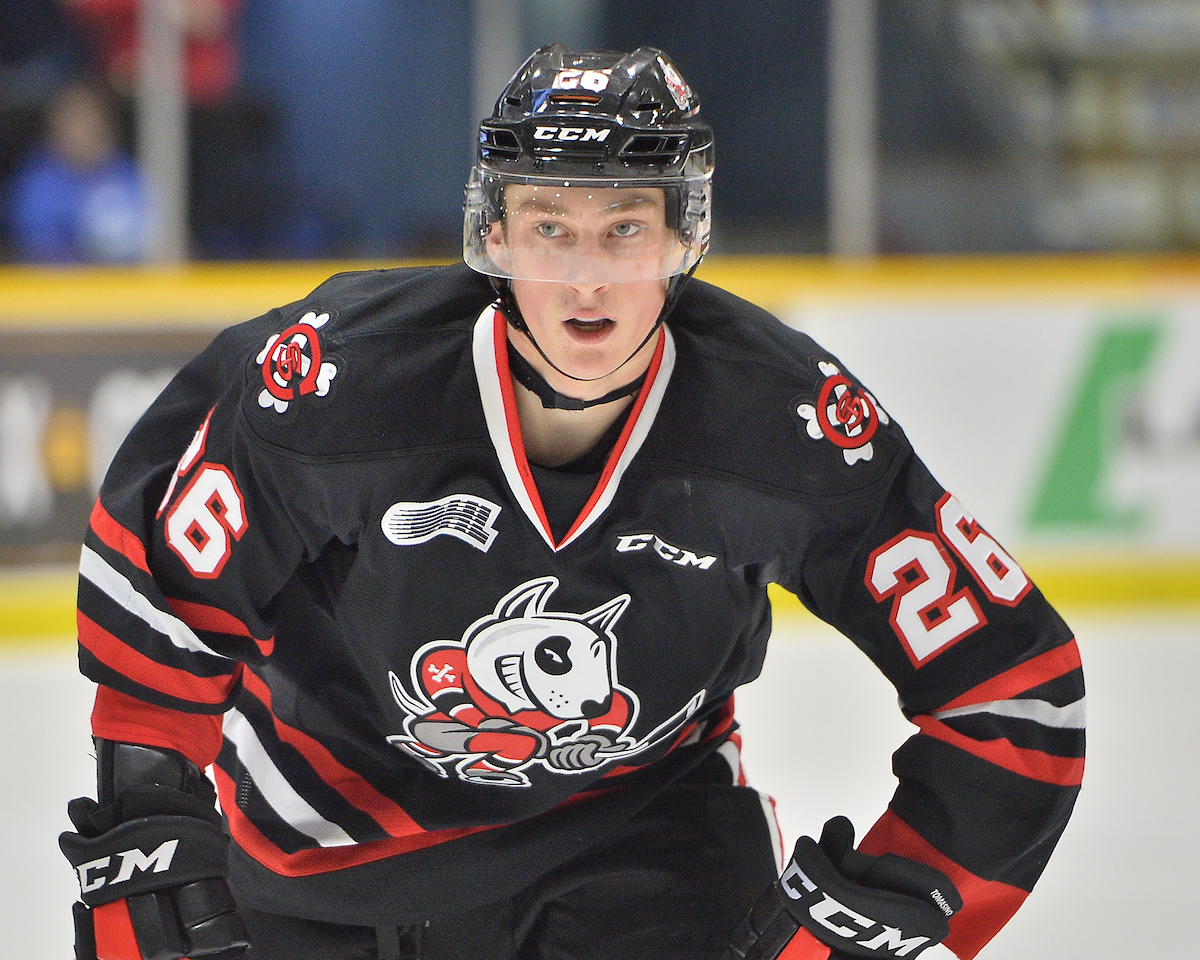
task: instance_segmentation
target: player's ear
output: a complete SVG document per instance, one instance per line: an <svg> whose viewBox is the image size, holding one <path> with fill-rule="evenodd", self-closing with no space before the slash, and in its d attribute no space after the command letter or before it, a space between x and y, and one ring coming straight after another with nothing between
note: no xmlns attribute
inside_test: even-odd
<svg viewBox="0 0 1200 960"><path fill-rule="evenodd" d="M511 274L511 257L506 239L506 221L502 218L490 223L488 232L485 239L486 251L492 262L506 274Z"/></svg>

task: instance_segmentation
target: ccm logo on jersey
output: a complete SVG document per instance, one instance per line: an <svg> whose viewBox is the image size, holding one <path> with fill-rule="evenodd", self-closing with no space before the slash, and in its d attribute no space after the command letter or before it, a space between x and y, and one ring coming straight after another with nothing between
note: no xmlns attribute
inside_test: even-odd
<svg viewBox="0 0 1200 960"><path fill-rule="evenodd" d="M89 873L103 870L110 866L113 857L105 857L79 865L76 869L82 894L88 894L108 884L113 885L127 881L133 876L135 870L146 872L162 873L168 870L179 842L178 838L165 841L148 855L136 848L116 854L120 861L120 866L115 876L111 880L105 876L88 877Z"/></svg>
<svg viewBox="0 0 1200 960"><path fill-rule="evenodd" d="M548 126L536 126L533 139L541 141L553 141L586 142L593 141L599 143L605 142L611 133L611 129L607 128L598 129L592 128Z"/></svg>
<svg viewBox="0 0 1200 960"><path fill-rule="evenodd" d="M863 915L844 905L817 886L793 860L780 878L780 884L785 893L806 908L814 921L840 938L851 941L863 948L880 951L899 957L905 957L912 951L926 944L930 938L925 936L905 937L900 929L886 925ZM953 911L940 892L935 890L935 898L944 913L951 915Z"/></svg>
<svg viewBox="0 0 1200 960"><path fill-rule="evenodd" d="M714 555L701 557L691 551L670 545L654 534L633 534L618 537L616 552L634 552L650 549L664 560L682 566L694 566L704 570L709 569L717 559Z"/></svg>

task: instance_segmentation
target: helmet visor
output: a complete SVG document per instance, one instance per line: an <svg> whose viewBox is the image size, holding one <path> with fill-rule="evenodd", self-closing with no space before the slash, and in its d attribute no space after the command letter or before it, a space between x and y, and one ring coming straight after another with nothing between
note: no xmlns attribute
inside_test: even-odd
<svg viewBox="0 0 1200 960"><path fill-rule="evenodd" d="M707 178L668 184L633 181L536 181L531 178L509 179L476 170L468 187L467 218L464 233L464 260L475 270L496 277L578 283L612 283L657 280L688 271L707 247ZM472 216L472 188L478 207Z"/></svg>

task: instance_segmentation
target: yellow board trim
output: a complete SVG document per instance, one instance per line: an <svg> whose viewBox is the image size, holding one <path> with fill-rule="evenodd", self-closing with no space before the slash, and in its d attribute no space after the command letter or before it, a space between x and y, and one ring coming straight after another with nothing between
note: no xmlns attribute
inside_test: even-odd
<svg viewBox="0 0 1200 960"><path fill-rule="evenodd" d="M11 569L0 575L0 646L73 642L75 634L76 573L71 569L31 570Z"/></svg>
<svg viewBox="0 0 1200 960"><path fill-rule="evenodd" d="M1063 298L1144 303L1177 296L1200 297L1200 255L1126 256L1092 255L977 257L885 257L868 260L840 260L823 257L708 257L697 276L778 313L800 304L825 301L904 300L964 301ZM393 262L303 262L251 264L192 264L178 268L0 268L0 333L72 331L84 329L141 330L169 329L216 330L301 298L330 276L341 271L399 266ZM1049 557L1024 564L1046 595L1055 605L1109 608L1159 606L1200 611L1200 556L1147 557L1119 554L1105 559ZM74 636L74 573L13 572L0 574L0 645ZM773 587L771 595L778 616L808 615L793 596Z"/></svg>
<svg viewBox="0 0 1200 960"><path fill-rule="evenodd" d="M696 276L773 311L782 312L799 304L829 301L983 300L1074 299L1151 301L1181 295L1200 296L1200 255L1136 257L1107 255L887 257L859 260L809 256L715 256L705 259ZM94 268L0 267L0 332L90 329L220 329L304 297L328 277L344 271L430 264L434 262L312 262L244 264L191 264L181 267Z"/></svg>
<svg viewBox="0 0 1200 960"><path fill-rule="evenodd" d="M1153 608L1200 615L1200 557L1163 560L1145 559L1132 563L1127 558L1098 565L1083 562L1043 563L1026 569L1052 604L1062 609L1112 610ZM76 574L71 570L9 571L0 576L0 650L42 644L63 645L74 641L75 633ZM773 583L768 590L776 620L785 621L813 617L794 595Z"/></svg>
<svg viewBox="0 0 1200 960"><path fill-rule="evenodd" d="M1200 556L1166 557L1115 555L1110 557L1091 560L1069 558L1051 560L1043 559L1021 564L1039 589L1056 608L1107 610L1156 608L1200 614ZM793 594L774 584L768 589L773 608L777 616L799 615L812 617Z"/></svg>

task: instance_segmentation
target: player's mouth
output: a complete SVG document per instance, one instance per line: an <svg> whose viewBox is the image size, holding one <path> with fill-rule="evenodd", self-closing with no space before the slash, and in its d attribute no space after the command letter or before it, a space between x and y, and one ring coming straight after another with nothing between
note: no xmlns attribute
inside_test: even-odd
<svg viewBox="0 0 1200 960"><path fill-rule="evenodd" d="M588 319L573 317L566 320L565 324L572 338L581 343L597 343L603 340L615 326L615 322L608 318L600 318Z"/></svg>

